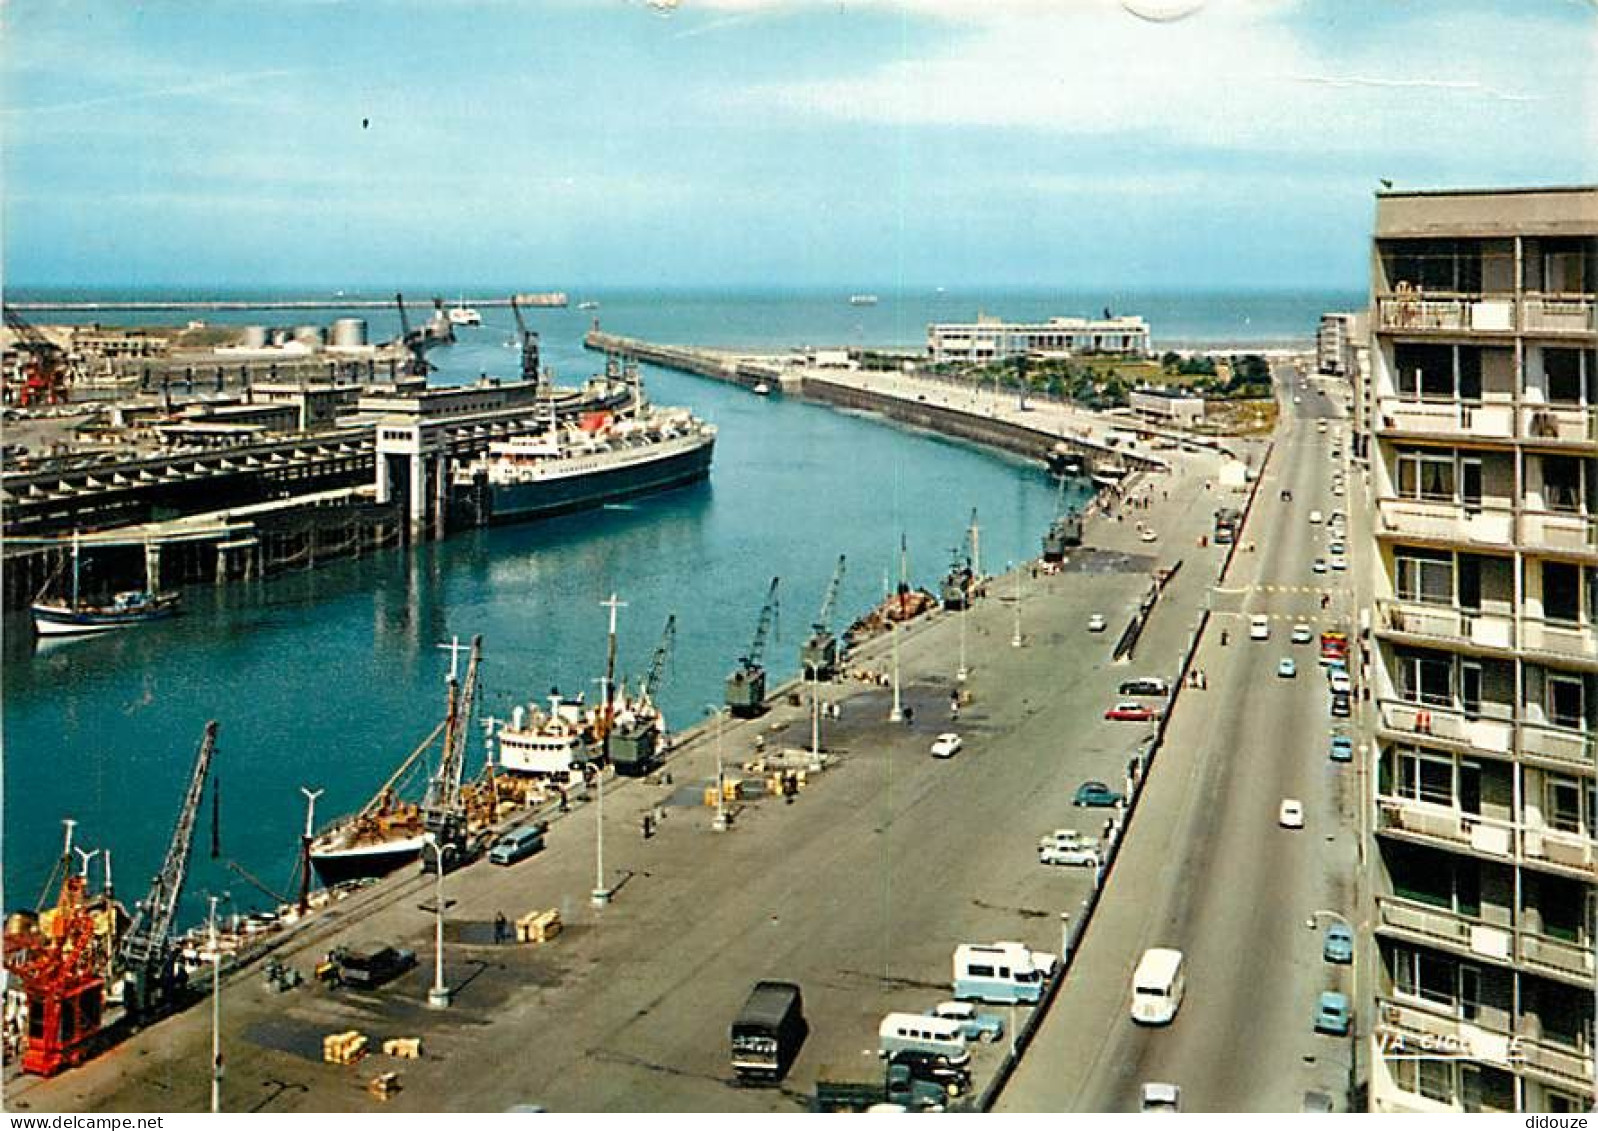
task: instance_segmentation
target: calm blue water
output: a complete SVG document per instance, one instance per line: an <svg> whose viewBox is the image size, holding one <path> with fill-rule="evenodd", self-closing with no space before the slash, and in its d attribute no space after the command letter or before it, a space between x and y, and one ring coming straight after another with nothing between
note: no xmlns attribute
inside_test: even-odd
<svg viewBox="0 0 1598 1131"><path fill-rule="evenodd" d="M527 526L495 530L236 589L189 591L187 616L135 632L37 647L21 617L7 620L3 672L5 905L33 905L60 845L60 819L79 819L79 844L113 849L119 891L136 895L159 866L204 720L221 720L222 861L209 860L210 814L201 823L184 916L201 917L204 892L230 891L239 907L270 902L224 866L229 858L286 894L304 814L300 785L325 788L318 821L359 806L439 718L447 656L436 645L455 636L485 635L484 708L499 716L554 686L593 693L604 662L607 595L622 597L620 671L636 675L646 667L668 613L678 614L678 642L661 699L673 727L690 725L721 699L723 676L748 645L770 577L782 576L780 632L766 653L774 682L796 673L796 654L840 552L850 561L835 628L879 599L905 533L915 581L932 586L979 504L985 564L1031 556L1056 506L1055 490L1039 468L972 448L780 398L763 399L704 379L645 369L657 402L688 405L721 428L711 483L671 495ZM918 344L930 319L974 316L977 306L1015 318L1094 311L1108 302L1198 338L1304 338L1322 310L1350 306L1349 296L1209 297L1161 318L1154 306L1019 293L992 298L882 295L878 307L849 307L845 295L681 294L658 296L597 292L600 311L528 311L562 383L576 383L599 364L579 343L594 313L612 331L665 341L778 348L809 343ZM455 346L433 352L440 382L515 371L510 311L493 310ZM216 322L327 322L339 312L201 315ZM378 338L395 332L397 316L359 310ZM183 322L183 314L116 315L116 322Z"/></svg>

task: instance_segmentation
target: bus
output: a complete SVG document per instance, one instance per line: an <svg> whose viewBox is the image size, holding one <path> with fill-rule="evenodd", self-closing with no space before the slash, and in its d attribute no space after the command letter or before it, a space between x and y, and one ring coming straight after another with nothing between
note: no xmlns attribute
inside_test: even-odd
<svg viewBox="0 0 1598 1131"><path fill-rule="evenodd" d="M792 1063L808 1032L803 1013L802 994L799 986L788 982L763 981L756 983L731 1028L731 1064L740 1080L770 1083L779 1081Z"/></svg>
<svg viewBox="0 0 1598 1131"><path fill-rule="evenodd" d="M1321 632L1319 639L1319 654L1321 664L1346 663L1349 646L1347 634L1341 631L1330 630Z"/></svg>

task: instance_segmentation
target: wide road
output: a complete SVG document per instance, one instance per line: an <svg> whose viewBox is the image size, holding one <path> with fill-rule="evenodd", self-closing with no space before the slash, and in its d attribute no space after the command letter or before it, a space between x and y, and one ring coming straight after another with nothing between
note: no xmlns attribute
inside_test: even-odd
<svg viewBox="0 0 1598 1131"><path fill-rule="evenodd" d="M1048 1019L1001 1099L1000 1110L1136 1110L1143 1081L1179 1084L1185 1111L1297 1111L1306 1090L1326 1091L1342 1107L1350 1088L1350 1041L1312 1033L1316 995L1326 988L1352 993L1351 970L1322 962L1320 916L1314 931L1305 926L1319 909L1349 915L1354 903L1356 769L1328 761L1329 694L1314 644L1290 644L1292 626L1302 621L1315 631L1350 620L1347 572L1313 573L1313 559L1328 557L1326 527L1309 521L1310 512L1348 508L1330 490L1343 430L1338 406L1284 364L1276 372L1284 417L1232 567L1216 592L1196 664L1208 677L1208 690L1184 690L1099 910ZM1176 1021L1166 1028L1148 1030L1129 1021L1130 975L1145 947L1178 947L1188 956L1187 994ZM1278 827L1278 806L1285 797L1303 801L1307 826L1300 831ZM1270 618L1269 640L1250 640L1248 618L1261 612ZM1276 674L1284 656L1296 660L1296 678Z"/></svg>

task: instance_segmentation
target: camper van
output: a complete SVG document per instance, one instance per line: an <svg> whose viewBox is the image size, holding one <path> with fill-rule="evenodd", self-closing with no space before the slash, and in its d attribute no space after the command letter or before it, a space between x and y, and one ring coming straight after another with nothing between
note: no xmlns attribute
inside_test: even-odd
<svg viewBox="0 0 1598 1131"><path fill-rule="evenodd" d="M899 1053L923 1053L944 1058L952 1066L958 1067L969 1062L970 1055L966 1040L964 1023L960 1020L908 1013L896 1012L885 1016L879 1026L879 1055L890 1058Z"/></svg>
<svg viewBox="0 0 1598 1131"><path fill-rule="evenodd" d="M961 944L953 954L953 988L955 998L999 1002L1035 1003L1041 998L1046 977L1054 965L1054 956L1032 951L1018 942L999 942L990 944Z"/></svg>
<svg viewBox="0 0 1598 1131"><path fill-rule="evenodd" d="M1165 948L1151 948L1144 953L1133 975L1132 988L1131 1017L1136 1022L1153 1025L1164 1025L1173 1020L1180 1006L1185 989L1185 966L1182 951Z"/></svg>

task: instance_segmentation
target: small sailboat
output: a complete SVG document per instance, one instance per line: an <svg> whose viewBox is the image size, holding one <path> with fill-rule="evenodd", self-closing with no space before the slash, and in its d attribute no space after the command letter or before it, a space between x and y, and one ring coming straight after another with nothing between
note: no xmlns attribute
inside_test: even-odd
<svg viewBox="0 0 1598 1131"><path fill-rule="evenodd" d="M46 598L42 591L31 607L34 626L40 637L95 634L175 616L180 610L179 594L157 592L147 574L146 589L118 592L107 603L96 603L83 600L81 592L81 538L75 531L71 544L71 587L66 595L54 599Z"/></svg>
<svg viewBox="0 0 1598 1131"><path fill-rule="evenodd" d="M762 381L753 386L752 390L756 395L763 396L768 396L771 392L771 388L766 382Z"/></svg>

